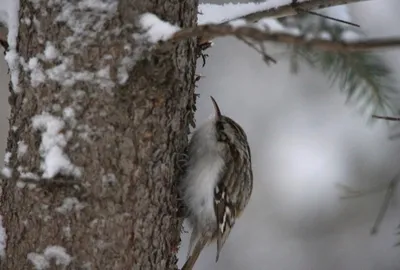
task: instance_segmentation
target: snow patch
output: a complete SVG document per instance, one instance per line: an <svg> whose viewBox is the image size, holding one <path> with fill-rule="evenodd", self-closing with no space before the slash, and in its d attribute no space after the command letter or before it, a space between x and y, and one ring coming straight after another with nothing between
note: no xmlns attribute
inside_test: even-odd
<svg viewBox="0 0 400 270"><path fill-rule="evenodd" d="M7 61L10 71L11 75L11 81L14 92L19 92L20 90L18 83L19 81L19 56L16 50L17 44L17 39L19 27L19 9L20 5L19 0L8 1L7 8L8 6L7 13L7 18L8 36L7 41L9 46L9 50L7 52L5 56L5 60Z"/></svg>
<svg viewBox="0 0 400 270"><path fill-rule="evenodd" d="M30 172L20 172L20 178L25 179L37 180L38 182L40 179L40 178L37 174Z"/></svg>
<svg viewBox="0 0 400 270"><path fill-rule="evenodd" d="M7 165L9 164L11 156L11 152L6 152L4 158L4 164Z"/></svg>
<svg viewBox="0 0 400 270"><path fill-rule="evenodd" d="M82 49L93 43L98 43L99 33L103 34L104 38L108 38L111 32L105 29L106 25L115 14L118 6L118 1L102 0L83 0L76 4L67 1L51 0L47 4L48 7L55 8L60 11L55 21L65 23L72 31L71 36L67 37L60 47L56 48L52 42L43 40L41 42L46 44L43 52L28 60L20 58L12 45L16 43L16 35L18 31L18 8L15 13L14 20L6 20L16 23L15 38L15 42L10 42L10 50L7 54L6 58L10 68L13 86L18 84L18 69L21 65L26 71L30 71L31 87L36 87L47 80L55 81L61 85L69 87L78 82L92 82L99 85L101 89L109 89L115 85L110 78L109 67L100 67L98 72L75 70L76 66L70 54L82 54ZM37 29L39 40L41 35L40 22L33 16L32 21L27 18L21 18L22 23L33 23ZM59 60L56 66L44 69L43 62L51 61ZM10 4L19 3L18 1L10 0ZM41 0L33 0L35 6ZM62 53L68 51L68 57ZM13 32L10 28L11 37L13 37Z"/></svg>
<svg viewBox="0 0 400 270"><path fill-rule="evenodd" d="M64 62L54 67L47 70L46 71L47 76L52 80L55 81L59 82L63 82L67 80L69 76L67 76L67 63ZM65 85L69 85L70 84L64 83Z"/></svg>
<svg viewBox="0 0 400 270"><path fill-rule="evenodd" d="M59 53L55 47L51 42L46 42L46 47L44 51L44 55L47 60L53 60L59 57Z"/></svg>
<svg viewBox="0 0 400 270"><path fill-rule="evenodd" d="M129 57L124 57L121 61L121 62L118 68L117 79L118 79L118 83L122 85L126 83L129 78L128 70L129 72L133 67L136 61L136 59Z"/></svg>
<svg viewBox="0 0 400 270"><path fill-rule="evenodd" d="M198 14L198 25L209 24L216 24L239 18L249 14L264 10L275 8L285 5L291 4L293 0L269 0L264 2L256 3L251 2L249 3L237 3L215 4L199 4L199 8L200 14ZM301 2L309 1L307 0L298 0L299 4Z"/></svg>
<svg viewBox="0 0 400 270"><path fill-rule="evenodd" d="M13 91L17 93L21 91L18 84L19 80L19 72L20 74L19 65L19 56L15 49L10 46L5 56L5 59L8 64L9 70L10 70L12 87L13 87Z"/></svg>
<svg viewBox="0 0 400 270"><path fill-rule="evenodd" d="M8 167L3 167L1 171L2 175L6 178L11 178L12 174L12 169Z"/></svg>
<svg viewBox="0 0 400 270"><path fill-rule="evenodd" d="M64 214L73 210L78 211L82 210L85 206L85 205L80 202L77 198L73 197L68 197L63 200L63 204L59 207L56 208L55 211Z"/></svg>
<svg viewBox="0 0 400 270"><path fill-rule="evenodd" d="M27 259L32 263L36 270L44 270L49 269L50 265L50 262L54 260L55 264L58 265L67 266L71 263L72 259L72 258L66 251L64 247L58 246L49 246L44 250L43 254L32 252L27 255Z"/></svg>
<svg viewBox="0 0 400 270"><path fill-rule="evenodd" d="M346 30L341 33L341 38L343 41L350 42L354 42L360 40L361 38L360 34L355 32L355 31L350 30Z"/></svg>
<svg viewBox="0 0 400 270"><path fill-rule="evenodd" d="M229 23L231 26L235 28L238 27L246 26L247 24L246 20L242 19L236 19L238 20L234 20Z"/></svg>
<svg viewBox="0 0 400 270"><path fill-rule="evenodd" d="M73 65L72 60L65 58L64 57L62 63L52 68L46 70L45 72L49 79L57 82L64 86L72 86L78 81L85 81L87 82L93 80L93 74L90 72L85 71L81 72L73 72L69 70L71 70Z"/></svg>
<svg viewBox="0 0 400 270"><path fill-rule="evenodd" d="M79 82L93 82L98 85L102 89L107 89L111 88L115 85L110 76L110 67L108 66L98 70L97 72L81 71L77 72L72 70L73 66L72 60L62 56L62 62L58 65L48 69L45 72L49 79L57 82L64 86L72 86Z"/></svg>
<svg viewBox="0 0 400 270"><path fill-rule="evenodd" d="M287 33L295 35L299 35L301 31L297 28L283 26L278 20L269 18L264 18L255 23L249 23L245 20L243 19L239 19L230 21L229 24L230 25L235 28L240 27L253 27L259 29L259 30L274 33Z"/></svg>
<svg viewBox="0 0 400 270"><path fill-rule="evenodd" d="M19 158L25 155L27 151L28 147L27 144L24 143L24 141L18 141L17 145L18 145L17 153L17 157Z"/></svg>
<svg viewBox="0 0 400 270"><path fill-rule="evenodd" d="M17 169L19 174L19 178L24 179L36 180L39 181L40 179L40 177L36 174L28 171L27 172L25 167L19 166Z"/></svg>
<svg viewBox="0 0 400 270"><path fill-rule="evenodd" d="M50 266L49 262L47 260L43 255L36 253L29 253L27 256L27 258L33 265L36 270L45 270L49 268Z"/></svg>
<svg viewBox="0 0 400 270"><path fill-rule="evenodd" d="M23 181L18 180L16 184L16 187L20 189L22 189L26 187L30 190L32 190L36 188L36 184L31 183L27 183ZM41 214L40 216L39 214L40 218L42 218Z"/></svg>
<svg viewBox="0 0 400 270"><path fill-rule="evenodd" d="M249 23L243 19L235 19L248 14L263 10L265 10L292 3L290 0L272 0L261 3L256 3L234 4L232 3L220 5L210 4L201 4L198 9L203 13L198 16L198 25L209 24L216 24L229 21L229 24L234 27L240 27L244 26L255 27L265 30L277 32L282 32L295 34L299 34L299 30L296 28L286 28L275 19L271 18L265 18L260 20L256 23ZM160 41L166 41L172 37L180 28L167 22L161 20L155 15L151 13L144 13L140 19L140 25L145 31L144 35L139 35L139 37L143 37L148 41L152 43L156 43ZM120 69L120 81L124 81L126 77L123 68Z"/></svg>
<svg viewBox="0 0 400 270"><path fill-rule="evenodd" d="M70 119L75 117L75 113L73 108L72 107L68 107L64 109L63 112L63 117L66 119Z"/></svg>
<svg viewBox="0 0 400 270"><path fill-rule="evenodd" d="M66 136L61 132L65 124L61 118L53 116L47 113L42 114L33 117L32 122L34 129L42 131L42 139L39 151L42 158L41 168L43 172L43 178L51 178L60 173L66 175L71 175L77 177L81 175L79 168L72 164L68 156L63 152L63 148L66 146L67 140Z"/></svg>
<svg viewBox="0 0 400 270"><path fill-rule="evenodd" d="M109 89L115 86L114 82L111 80L110 75L110 66L108 65L103 68L99 70L94 74L96 79L95 80L96 83L103 89Z"/></svg>
<svg viewBox="0 0 400 270"><path fill-rule="evenodd" d="M75 128L77 124L77 121L75 117L75 110L71 107L67 107L63 109L63 119L73 128ZM66 138L69 140L72 136L72 131L68 131L66 134Z"/></svg>
<svg viewBox="0 0 400 270"><path fill-rule="evenodd" d="M118 6L118 1L87 0L78 2L78 4L72 3L65 1L54 1L49 5L61 4L61 12L56 18L56 22L65 22L74 34L66 39L65 45L71 49L75 49L78 53L80 48L87 46L92 40L94 41L98 33L105 33L104 28L105 23L115 14Z"/></svg>
<svg viewBox="0 0 400 270"><path fill-rule="evenodd" d="M171 38L175 32L179 31L181 29L177 26L175 26L158 18L157 16L151 13L146 13L142 15L140 19L140 23L142 27L146 32L145 36L147 40L151 42L152 43L156 43L159 41L165 41Z"/></svg>
<svg viewBox="0 0 400 270"><path fill-rule="evenodd" d="M38 58L34 57L32 58L30 58L28 62L28 69L31 71L30 76L30 80L32 87L36 87L40 85L41 83L45 82L46 76L43 72L43 69L40 63L39 62Z"/></svg>
<svg viewBox="0 0 400 270"><path fill-rule="evenodd" d="M322 31L318 33L318 38L325 40L332 40L332 37L330 33L326 31Z"/></svg>
<svg viewBox="0 0 400 270"><path fill-rule="evenodd" d="M58 265L68 266L72 260L71 256L67 253L64 247L58 246L48 246L44 251L44 257L49 261L54 259L55 260L55 264Z"/></svg>

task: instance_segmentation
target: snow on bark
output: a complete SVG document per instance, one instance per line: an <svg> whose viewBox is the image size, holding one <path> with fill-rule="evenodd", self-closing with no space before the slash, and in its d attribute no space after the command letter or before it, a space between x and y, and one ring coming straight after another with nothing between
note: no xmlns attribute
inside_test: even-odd
<svg viewBox="0 0 400 270"><path fill-rule="evenodd" d="M31 84L33 87L37 87L42 83L44 83L46 79L46 75L43 72L42 66L39 62L38 58L34 57L30 59L29 60L28 65L28 69L31 71L30 76L30 80Z"/></svg>
<svg viewBox="0 0 400 270"><path fill-rule="evenodd" d="M11 81L14 92L19 92L20 90L18 85L20 69L19 71L19 56L16 50L17 46L17 40L19 25L19 0L14 0L12 1L7 1L7 18L8 36L7 41L9 46L9 50L7 52L5 56L5 60L7 61L11 76Z"/></svg>
<svg viewBox="0 0 400 270"><path fill-rule="evenodd" d="M141 51L138 47L132 54L132 56L125 56L120 62L118 68L117 77L119 85L123 85L128 81L129 77L129 72L133 67L136 61L140 58L140 53ZM127 47L129 51L130 50L131 50L128 45Z"/></svg>
<svg viewBox="0 0 400 270"><path fill-rule="evenodd" d="M45 58L48 60L53 60L58 58L59 54L58 50L55 47L51 42L47 41L46 43L46 47L44 53Z"/></svg>
<svg viewBox="0 0 400 270"><path fill-rule="evenodd" d="M17 153L17 157L20 158L25 155L25 152L26 154L28 148L27 144L23 141L18 141L17 146L18 144Z"/></svg>
<svg viewBox="0 0 400 270"><path fill-rule="evenodd" d="M12 174L12 169L6 166L2 168L1 172L3 177L6 178L11 178Z"/></svg>
<svg viewBox="0 0 400 270"><path fill-rule="evenodd" d="M55 211L59 212L60 213L65 214L73 210L78 211L82 210L85 206L84 204L80 202L77 198L73 197L68 197L64 199L62 205L56 208Z"/></svg>
<svg viewBox="0 0 400 270"><path fill-rule="evenodd" d="M12 154L10 153L12 152L6 152L4 158L4 164L7 165L8 165Z"/></svg>
<svg viewBox="0 0 400 270"><path fill-rule="evenodd" d="M49 262L47 261L43 255L36 253L30 253L27 255L27 259L32 263L36 270L44 270L49 268L50 266Z"/></svg>
<svg viewBox="0 0 400 270"><path fill-rule="evenodd" d="M60 91L70 91L73 99L70 103L60 103L50 104L48 108L45 108L43 113L32 118L32 128L41 131L42 138L39 150L41 158L41 170L43 174L39 176L30 172L26 168L19 167L20 178L29 178L34 180L40 178L52 178L58 174L76 177L81 176L81 170L72 163L64 148L75 131L79 138L89 141L91 130L89 126L79 125L79 119L75 118L75 111L80 112L81 109L78 104L80 90L73 87L78 83L82 83L95 85L97 89L106 91L111 94L116 83L126 82L130 75L126 75L123 79L117 77L115 83L111 77L110 65L105 61L99 61L98 65L89 69L82 65L77 65L75 55L81 55L84 49L98 43L99 39L109 38L110 34L116 35L122 29L108 29L107 23L116 15L118 1L112 0L84 0L72 3L68 1L52 0L47 3L48 8L60 11L55 18L55 23L65 24L72 32L60 43L49 40L39 40L39 43L45 45L42 51L32 56L28 59L24 59L17 56L18 62L29 75L30 83L33 88L39 88L41 84L53 82L60 86ZM22 19L23 23L32 24L36 29L38 39L45 36L41 29L40 21L34 18L28 20ZM133 67L132 61L126 61L123 65L127 74L129 69ZM9 169L2 169L6 175L10 175ZM19 187L26 186L20 180Z"/></svg>
<svg viewBox="0 0 400 270"><path fill-rule="evenodd" d="M129 72L133 67L138 58L140 58L142 50L138 49L132 50L131 44L126 44L125 49L126 55L118 64L118 68L117 77L115 83L110 77L110 68L106 65L99 64L99 69L95 72L90 72L86 71L76 72L71 71L74 64L71 60L62 56L62 51L80 54L82 50L93 43L97 44L99 39L108 38L112 35L116 36L124 30L119 28L109 29L105 29L106 24L115 15L119 1L107 0L84 0L75 4L52 0L49 5L51 6L56 5L61 6L61 13L56 17L56 22L65 22L72 32L71 36L67 37L63 43L63 47L57 50L59 54L56 58L62 62L51 70L46 71L49 78L58 82L63 85L70 86L74 85L76 82L81 81L98 84L102 90L109 90L114 87L116 83L122 85L126 83L129 77ZM107 62L108 58L112 58L112 55L106 55L102 61Z"/></svg>
<svg viewBox="0 0 400 270"><path fill-rule="evenodd" d="M53 262L57 265L64 266L64 267L68 266L71 262L72 261L72 257L66 252L65 248L64 248L60 246L48 246L43 252L42 254L38 253L32 252L27 255L27 259L32 263L36 270L45 270L50 268L51 264L51 262Z"/></svg>
<svg viewBox="0 0 400 270"><path fill-rule="evenodd" d="M87 0L76 3L64 1L55 1L49 3L50 7L61 5L61 11L56 20L56 22L65 22L72 31L73 34L67 38L64 44L66 48L73 52L79 52L79 49L83 48L93 42L104 29L105 24L109 19L113 17L117 9L118 1Z"/></svg>
<svg viewBox="0 0 400 270"><path fill-rule="evenodd" d="M64 120L58 117L53 116L47 113L44 113L33 117L32 122L34 129L42 131L42 139L39 151L42 158L41 169L43 172L42 178L52 178L58 174L69 175L76 177L80 177L81 173L79 168L72 164L68 157L63 150L72 134L67 132L63 135L62 131L65 125Z"/></svg>
<svg viewBox="0 0 400 270"><path fill-rule="evenodd" d="M10 153L12 152L6 152L4 158L4 167L2 168L1 173L4 178L10 178L12 176L12 172L11 168L8 167L9 162L12 154Z"/></svg>
<svg viewBox="0 0 400 270"><path fill-rule="evenodd" d="M54 81L63 86L72 86L79 82L84 82L98 84L101 89L110 89L116 84L110 80L108 67L100 64L98 72L82 70L75 71L76 66L70 54L80 54L85 47L93 43L97 42L96 38L109 35L110 33L104 30L105 24L115 15L118 3L118 1L108 0L84 0L77 3L73 3L65 1L53 0L48 2L48 8L60 8L60 13L55 20L55 23L59 22L64 23L69 27L72 32L71 36L66 38L61 48L57 48L52 42L43 40L46 45L44 51L29 59L20 58L16 49L16 39L18 32L18 22L19 0L8 0L6 4L7 8L5 14L0 13L0 20L7 20L7 25L9 29L8 40L10 48L6 55L6 59L8 63L11 73L11 79L14 90L19 91L18 84L19 68L21 64L24 70L30 72L31 85L35 88L49 80ZM36 38L40 39L42 35L40 24L34 16L33 23L38 34ZM46 69L43 68L45 62L57 62L57 65ZM23 18L21 22L30 25L33 21L29 18ZM39 2L33 5L39 7ZM113 29L116 33L120 29Z"/></svg>
<svg viewBox="0 0 400 270"><path fill-rule="evenodd" d="M179 30L180 30L180 28L169 23L161 20L156 15L149 13L147 13L142 15L140 19L140 23L142 27L146 32L145 37L148 41L152 43L156 43L160 41L165 41L172 37L173 34Z"/></svg>
<svg viewBox="0 0 400 270"><path fill-rule="evenodd" d="M36 180L40 180L39 174L38 176L37 174L27 171L24 167L20 166L17 169L17 170L19 174L19 178L24 179Z"/></svg>
<svg viewBox="0 0 400 270"><path fill-rule="evenodd" d="M111 89L115 84L111 79L109 73L109 66L104 67L95 72L85 71L87 70L77 71L72 71L74 64L71 58L65 57L59 54L56 48L52 45L47 45L43 53L29 59L27 64L24 59L20 59L21 63L25 71L30 71L30 81L33 88L38 87L41 83L45 83L47 80L56 82L63 86L71 87L72 86L79 82L84 82L97 84L102 89ZM53 61L56 60L61 63L45 70L42 63L45 62Z"/></svg>

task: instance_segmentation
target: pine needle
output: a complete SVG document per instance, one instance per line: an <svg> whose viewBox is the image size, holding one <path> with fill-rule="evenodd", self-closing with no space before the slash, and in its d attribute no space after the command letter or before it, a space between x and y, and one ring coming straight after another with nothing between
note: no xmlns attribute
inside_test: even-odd
<svg viewBox="0 0 400 270"><path fill-rule="evenodd" d="M302 47L289 47L290 51L291 57L296 57L296 60L302 60L312 67L322 71L328 78L332 84L338 83L340 88L347 96L347 101L356 101L362 111L372 107L373 113L388 113L393 112L390 102L391 95L397 91L390 67L379 55L367 52L358 52L346 53L319 51ZM334 41L340 41L343 33L349 29L354 32L359 30L338 24L330 24L308 16L298 16L295 20L303 35L319 36L323 33L326 37L327 33ZM362 32L356 32L362 37ZM285 20L280 21L285 25Z"/></svg>

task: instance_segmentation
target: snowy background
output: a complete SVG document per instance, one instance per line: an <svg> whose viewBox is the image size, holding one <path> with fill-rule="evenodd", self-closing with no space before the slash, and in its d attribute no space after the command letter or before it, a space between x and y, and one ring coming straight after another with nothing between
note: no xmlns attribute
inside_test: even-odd
<svg viewBox="0 0 400 270"><path fill-rule="evenodd" d="M366 125L368 116L360 114L353 106L345 105L345 97L337 87L330 87L326 78L318 72L303 66L297 76L289 75L289 66L285 58L272 54L278 61L277 65L266 66L259 55L235 39L226 38L215 40L215 46L207 51L210 55L205 68L199 67L198 72L206 76L200 82L197 91L201 96L198 101L197 124L201 123L214 112L208 95L213 95L223 112L238 121L247 132L253 153L255 182L252 199L246 211L236 225L222 251L219 263L215 264L216 246L212 245L203 252L195 269L232 269L307 270L368 269L396 270L400 264L400 248L392 248L396 240L395 229L400 221L398 199L393 201L378 235L370 237L369 232L377 213L384 194L380 193L358 199L341 200L336 184L342 182L361 189L370 188L391 179L397 172L400 159L400 141L388 141L390 133L385 124ZM371 37L400 35L398 11L400 7L399 0L376 0L350 6L354 22L358 22ZM4 58L0 56L0 132L1 152L3 156L7 138L9 109L7 100L9 78ZM391 51L383 55L400 75L400 51ZM185 234L180 256L182 264L186 254L189 235ZM212 3L224 3L216 0Z"/></svg>

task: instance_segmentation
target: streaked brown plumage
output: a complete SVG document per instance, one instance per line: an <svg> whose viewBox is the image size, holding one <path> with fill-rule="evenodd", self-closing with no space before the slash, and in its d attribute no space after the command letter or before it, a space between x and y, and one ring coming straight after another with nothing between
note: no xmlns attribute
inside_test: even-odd
<svg viewBox="0 0 400 270"><path fill-rule="evenodd" d="M246 135L241 126L227 116L222 115L216 101L211 97L215 108L216 114L214 119L207 122L194 132L189 144L188 153L189 160L186 169L186 174L181 185L181 190L185 205L189 212L188 219L193 228L189 247L188 258L182 270L188 270L192 269L201 252L206 245L216 241L217 245L216 261L218 261L222 247L225 243L236 220L241 215L249 200L252 192L253 180L251 161L251 154Z"/></svg>

